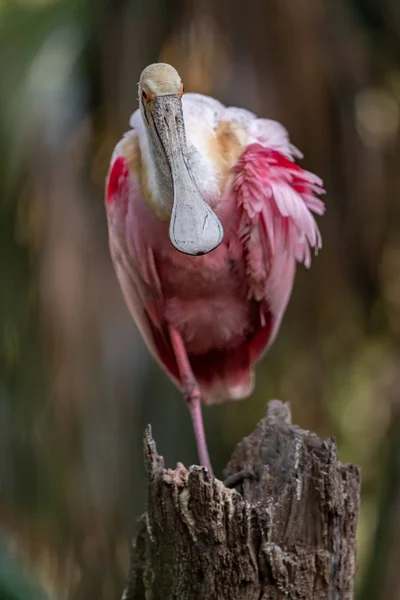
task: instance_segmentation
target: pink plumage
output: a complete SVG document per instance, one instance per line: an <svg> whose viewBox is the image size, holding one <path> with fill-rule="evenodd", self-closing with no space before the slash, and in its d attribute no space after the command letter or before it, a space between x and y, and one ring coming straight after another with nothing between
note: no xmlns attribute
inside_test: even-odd
<svg viewBox="0 0 400 600"><path fill-rule="evenodd" d="M186 390L185 369L192 372L204 403L247 397L252 392L254 384L253 366L275 339L290 296L297 262L310 266L312 248L321 248L321 237L312 213L323 214L325 205L315 196L323 192L321 179L294 164L293 157L297 152L289 142L285 131L278 123L259 119L246 111L227 109L215 100L188 93L183 98L183 109L190 169L197 187L222 224L224 235L218 247L200 257L179 252L170 242L169 221L149 198L157 196L157 188L151 185L151 172L143 113L136 112L132 120L134 128L116 148L108 176L106 199L111 255L129 308L151 352L180 389ZM206 148L205 135L217 137L221 123L227 123L240 142L239 158L225 162L227 173L225 183L221 185L217 167L218 157ZM144 165L149 183L144 189ZM206 111L210 106L214 109L209 115ZM183 355L183 367L178 355ZM203 463L209 457L203 454Z"/></svg>

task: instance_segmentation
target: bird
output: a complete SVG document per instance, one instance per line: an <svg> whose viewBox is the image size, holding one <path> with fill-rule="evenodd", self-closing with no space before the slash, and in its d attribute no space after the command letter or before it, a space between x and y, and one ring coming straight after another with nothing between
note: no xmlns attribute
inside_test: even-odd
<svg viewBox="0 0 400 600"><path fill-rule="evenodd" d="M310 267L312 250L316 253L322 246L321 235L314 216L324 214L325 205L319 197L324 192L322 179L295 163L303 155L291 142L284 126L274 120L260 118L246 109L226 106L216 99L197 93L186 93L180 76L174 67L165 63L153 63L142 71L138 85L138 108L131 117L129 130L115 146L106 179L105 198L110 254L127 306L151 354L182 393L190 411L200 464L213 473L203 424L202 405L246 398L253 392L255 381L254 368L276 337L291 294L297 263Z"/></svg>

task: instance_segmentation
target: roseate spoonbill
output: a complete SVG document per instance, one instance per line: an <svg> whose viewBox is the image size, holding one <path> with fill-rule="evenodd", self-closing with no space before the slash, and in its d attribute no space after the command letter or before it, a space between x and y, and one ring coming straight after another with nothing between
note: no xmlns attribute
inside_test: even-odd
<svg viewBox="0 0 400 600"><path fill-rule="evenodd" d="M111 256L128 307L150 351L183 393L191 414L201 464L211 469L202 420L201 402L209 404L229 399L241 399L251 394L254 384L253 367L275 338L290 296L297 262L310 266L311 248L321 248L321 237L312 213L323 214L325 205L314 195L323 192L321 179L293 163L301 154L290 142L285 128L275 121L258 118L248 110L226 107L215 99L194 93L185 94L180 75L171 65L160 63L145 67L139 82L139 108L130 119L131 129L115 147L106 183L106 205Z"/></svg>

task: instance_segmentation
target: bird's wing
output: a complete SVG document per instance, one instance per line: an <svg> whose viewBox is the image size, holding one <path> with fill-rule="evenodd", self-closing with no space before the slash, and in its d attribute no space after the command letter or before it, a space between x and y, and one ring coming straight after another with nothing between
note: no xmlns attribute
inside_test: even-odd
<svg viewBox="0 0 400 600"><path fill-rule="evenodd" d="M177 368L170 343L162 321L162 291L151 247L135 245L135 236L129 235L129 231L137 220L132 214L135 204L135 196L141 193L138 179L135 173L135 158L132 154L136 143L134 131L116 146L112 159L106 182L106 208L108 224L110 253L125 300L134 320L150 351L163 368L179 385Z"/></svg>
<svg viewBox="0 0 400 600"><path fill-rule="evenodd" d="M232 175L226 193L233 196L240 217L238 233L244 248L249 296L260 303L261 319L273 317L264 334L255 339L250 350L252 359L257 360L267 346L273 342L288 302L293 283L296 262L300 262L309 267L311 260L311 248L318 250L321 246L321 235L312 213L323 214L325 205L315 196L323 193L322 182L316 175L304 170L294 163L294 157L301 156L300 152L290 144L286 130L279 123L256 118L250 113L241 114L240 109L227 109L223 118L241 119L249 135L249 142L232 170Z"/></svg>

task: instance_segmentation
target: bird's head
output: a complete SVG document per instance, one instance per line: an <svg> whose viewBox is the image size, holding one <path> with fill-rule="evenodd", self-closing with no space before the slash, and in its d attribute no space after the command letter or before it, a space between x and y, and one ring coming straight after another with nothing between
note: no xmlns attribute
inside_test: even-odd
<svg viewBox="0 0 400 600"><path fill-rule="evenodd" d="M183 84L177 71L170 65L163 63L156 63L145 68L141 75L139 85L139 100L141 113L146 127L162 163L160 167L169 173L173 191L173 203L170 222L169 235L171 242L176 249L187 254L196 255L206 254L216 248L223 240L223 228L217 216L203 198L197 186L187 157L185 125L182 107Z"/></svg>

